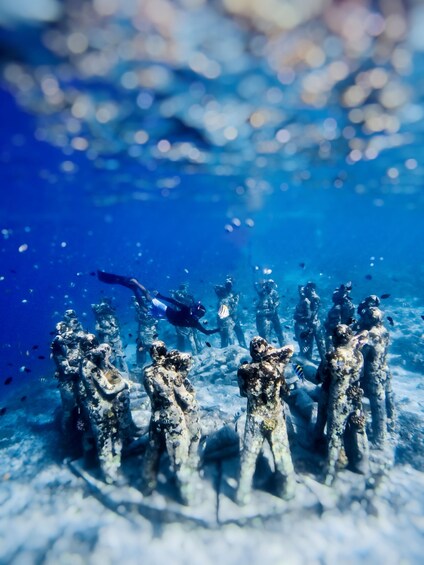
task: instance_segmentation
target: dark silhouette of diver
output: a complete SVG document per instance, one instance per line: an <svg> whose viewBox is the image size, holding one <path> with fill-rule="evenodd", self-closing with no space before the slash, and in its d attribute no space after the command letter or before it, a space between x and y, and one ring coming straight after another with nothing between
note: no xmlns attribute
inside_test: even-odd
<svg viewBox="0 0 424 565"><path fill-rule="evenodd" d="M157 318L164 317L174 326L194 328L207 335L211 335L220 331L219 328L211 330L206 329L199 321L206 313L205 307L199 302L192 306L188 306L170 297L166 297L159 293L154 293L154 296L142 285L134 278L108 273L101 271L97 271L98 279L102 282L110 284L118 284L132 290L138 303L143 310L150 312L152 316ZM173 307L168 306L160 300L170 303Z"/></svg>

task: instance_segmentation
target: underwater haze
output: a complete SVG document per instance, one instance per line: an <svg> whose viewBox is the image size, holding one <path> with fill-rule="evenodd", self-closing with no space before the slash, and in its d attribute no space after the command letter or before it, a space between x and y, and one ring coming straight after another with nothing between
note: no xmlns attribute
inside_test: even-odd
<svg viewBox="0 0 424 565"><path fill-rule="evenodd" d="M4 1L0 10L0 195L0 378L0 563L49 563L190 563L316 563L421 563L424 527L424 382L424 186L424 5L421 1L239 0L78 0L19 2ZM231 275L240 294L241 324L249 341L255 334L255 283L272 278L277 283L285 342L295 346L293 320L299 286L313 280L321 297L322 319L330 307L333 289L351 280L354 305L370 294L389 295L381 304L392 339L389 358L398 412L398 425L392 464L387 464L379 492L355 492L355 477L345 480L338 500L322 486L311 488L317 501L276 511L241 514L222 503L198 522L189 513L168 515L163 506L153 515L109 504L111 493L98 494L70 469L59 423L61 406L49 347L66 309L74 309L85 330L95 331L91 304L110 297L118 317L130 367L135 366L136 318L128 289L101 284L97 270L135 277L150 290L168 295L186 281L193 295L205 305L208 328L215 327L217 311L214 287ZM234 374L225 374L226 359L217 336L211 336L195 365L193 380L201 408L228 424L243 404ZM159 338L176 348L176 334L165 321L159 323ZM296 473L313 472L298 465Z"/></svg>

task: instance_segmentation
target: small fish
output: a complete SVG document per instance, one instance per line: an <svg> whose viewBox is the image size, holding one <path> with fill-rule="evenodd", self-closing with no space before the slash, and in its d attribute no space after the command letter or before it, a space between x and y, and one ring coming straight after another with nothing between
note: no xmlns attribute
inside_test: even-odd
<svg viewBox="0 0 424 565"><path fill-rule="evenodd" d="M93 271L89 273L91 277L92 276L96 276L96 272Z"/></svg>
<svg viewBox="0 0 424 565"><path fill-rule="evenodd" d="M31 369L26 367L25 367L24 371L27 373L30 373L31 371Z"/></svg>
<svg viewBox="0 0 424 565"><path fill-rule="evenodd" d="M388 293L384 293L386 294L383 294L379 297L382 299L386 299L390 297L392 295Z"/></svg>
<svg viewBox="0 0 424 565"><path fill-rule="evenodd" d="M45 359L45 356L44 355L40 355L39 354L38 359L43 360Z"/></svg>
<svg viewBox="0 0 424 565"><path fill-rule="evenodd" d="M290 331L291 327L287 325L284 325L285 330L286 329L289 329Z"/></svg>
<svg viewBox="0 0 424 565"><path fill-rule="evenodd" d="M4 407L0 409L0 416L2 416L6 413L7 409L8 408Z"/></svg>
<svg viewBox="0 0 424 565"><path fill-rule="evenodd" d="M5 379L4 384L4 385L8 385L12 383L13 379L12 377L9 377Z"/></svg>
<svg viewBox="0 0 424 565"><path fill-rule="evenodd" d="M221 319L225 319L229 317L230 313L227 305L223 304L219 307L218 316Z"/></svg>
<svg viewBox="0 0 424 565"><path fill-rule="evenodd" d="M158 338L159 336L158 332L157 334L156 332L153 336L154 339Z"/></svg>
<svg viewBox="0 0 424 565"><path fill-rule="evenodd" d="M210 342L206 341L205 344L206 346L210 348L211 347L212 347Z"/></svg>
<svg viewBox="0 0 424 565"><path fill-rule="evenodd" d="M12 367L13 365L13 363L9 363L11 362L7 363L8 366Z"/></svg>
<svg viewBox="0 0 424 565"><path fill-rule="evenodd" d="M27 396L25 395L21 397L20 400L22 402L23 402L27 400Z"/></svg>
<svg viewBox="0 0 424 565"><path fill-rule="evenodd" d="M355 322L355 318L351 317L347 320L347 325L351 325Z"/></svg>
<svg viewBox="0 0 424 565"><path fill-rule="evenodd" d="M33 345L32 348L34 350L36 350L40 347L37 345Z"/></svg>
<svg viewBox="0 0 424 565"><path fill-rule="evenodd" d="M303 269L304 269L306 265L304 262L300 262L302 263L299 263L299 267Z"/></svg>
<svg viewBox="0 0 424 565"><path fill-rule="evenodd" d="M49 335L55 335L56 333L56 331L51 331L50 330Z"/></svg>
<svg viewBox="0 0 424 565"><path fill-rule="evenodd" d="M392 317L388 316L387 315L387 319L390 325L393 326L394 326L394 321Z"/></svg>
<svg viewBox="0 0 424 565"><path fill-rule="evenodd" d="M372 275L368 274L366 276L365 274L365 279L368 280L372 280Z"/></svg>
<svg viewBox="0 0 424 565"><path fill-rule="evenodd" d="M132 338L133 336L133 334L132 333L128 333L128 337Z"/></svg>
<svg viewBox="0 0 424 565"><path fill-rule="evenodd" d="M304 372L302 366L298 364L294 364L294 370L297 376L302 380L304 380Z"/></svg>
<svg viewBox="0 0 424 565"><path fill-rule="evenodd" d="M421 315L421 317L424 321L424 315Z"/></svg>

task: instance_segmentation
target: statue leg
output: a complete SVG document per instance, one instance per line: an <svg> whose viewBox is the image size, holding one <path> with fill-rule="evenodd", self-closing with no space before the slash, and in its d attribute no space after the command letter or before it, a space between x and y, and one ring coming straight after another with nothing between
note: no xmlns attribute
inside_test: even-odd
<svg viewBox="0 0 424 565"><path fill-rule="evenodd" d="M328 416L327 426L328 440L328 453L326 474L325 483L328 487L333 483L336 475L336 469L343 441L343 437L350 411L346 412L346 406L341 409L330 409Z"/></svg>
<svg viewBox="0 0 424 565"><path fill-rule="evenodd" d="M270 434L269 441L275 464L275 472L277 487L277 495L282 498L288 499L293 497L296 483L294 470L287 433L285 418L280 418L275 428Z"/></svg>
<svg viewBox="0 0 424 565"><path fill-rule="evenodd" d="M152 493L157 485L157 476L159 468L160 459L165 447L164 437L163 432L150 423L149 436L147 447L143 459L141 473L143 494L147 495Z"/></svg>
<svg viewBox="0 0 424 565"><path fill-rule="evenodd" d="M264 439L261 429L261 423L248 416L246 422L243 445L241 456L239 481L236 496L236 502L241 505L245 504L249 501L256 464L257 458L262 447Z"/></svg>

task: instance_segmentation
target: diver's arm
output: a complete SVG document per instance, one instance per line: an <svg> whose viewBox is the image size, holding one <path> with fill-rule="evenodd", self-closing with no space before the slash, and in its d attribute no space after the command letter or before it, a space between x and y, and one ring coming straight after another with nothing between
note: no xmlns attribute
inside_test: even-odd
<svg viewBox="0 0 424 565"><path fill-rule="evenodd" d="M178 301L173 298L164 296L160 293L157 293L156 297L178 307L181 311L186 310L190 311L190 308L186 305Z"/></svg>
<svg viewBox="0 0 424 565"><path fill-rule="evenodd" d="M211 335L219 332L220 331L219 328L218 328L211 330L210 330L206 328L197 320L195 320L195 322L192 327L193 327L199 331L206 335Z"/></svg>

